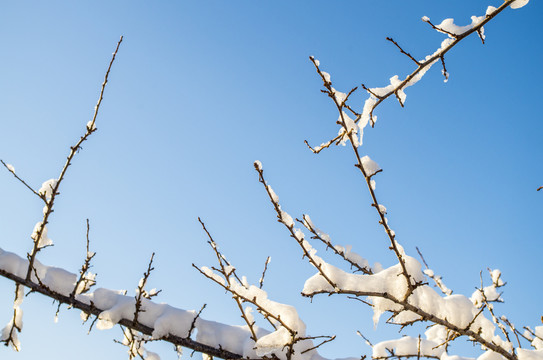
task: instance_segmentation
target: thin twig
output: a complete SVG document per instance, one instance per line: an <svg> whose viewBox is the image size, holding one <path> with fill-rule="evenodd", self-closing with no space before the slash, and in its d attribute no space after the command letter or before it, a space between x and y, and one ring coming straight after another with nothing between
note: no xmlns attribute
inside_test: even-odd
<svg viewBox="0 0 543 360"><path fill-rule="evenodd" d="M334 335L323 341L319 344L303 351L300 353L303 354L312 350L314 350L318 348L326 343L330 342L334 340L335 340L336 336ZM315 338L317 337L312 337Z"/></svg>
<svg viewBox="0 0 543 360"><path fill-rule="evenodd" d="M368 275L373 274L372 270L368 267L364 267L357 263L349 259L343 251L340 251L334 246L332 242L327 240L323 239L321 235L317 229L313 228L307 219L307 215L303 214L303 221L295 219L305 227L313 234L312 238L320 241L325 244L327 248L331 249L334 253L342 258L342 259L350 264L350 266L356 268L356 270Z"/></svg>
<svg viewBox="0 0 543 360"><path fill-rule="evenodd" d="M105 310L98 307L93 303L88 304L81 301L48 289L36 283L17 276L0 268L0 275L15 282L25 286L33 292L36 292L82 311L87 314L91 314L97 317ZM162 340L194 350L198 352L204 353L224 359L243 359L242 355L231 352L223 349L219 349L190 339L177 336L172 334L168 334L162 338ZM132 317L119 319L118 323L139 332L151 336L155 328L150 327L139 322L134 324Z"/></svg>
<svg viewBox="0 0 543 360"><path fill-rule="evenodd" d="M105 75L104 81L102 85L98 101L95 107L93 118L86 127L86 132L79 140L76 145L70 148L70 153L67 158L67 160L52 190L50 199L46 201L46 205L43 218L40 226L37 232L32 251L27 254L29 262L25 280L30 280L31 275L34 264L35 258L40 249L39 244L46 225L50 216L53 211L54 202L56 197L59 193L59 188L74 157L81 147L82 143L94 132L96 131L95 123L100 106L102 101L105 88L108 81L108 77L112 66L119 48L122 42L123 38L121 35L113 54Z"/></svg>
<svg viewBox="0 0 543 360"><path fill-rule="evenodd" d="M251 339L256 342L258 339L256 335L256 331L254 327L254 321L250 321L242 306L242 302L245 301L243 297L241 297L235 292L231 290L232 281L230 277L233 275L238 282L242 284L242 282L239 278L235 273L235 268L228 263L226 259L219 250L213 238L207 229L203 221L199 217L198 219L203 229L206 233L209 239L208 243L209 243L216 255L220 268L219 272L223 275L227 285L225 286L222 284L224 288L232 294L238 308L251 333ZM208 275L204 273L198 268L193 264L194 267L203 274L207 276ZM230 268L228 271L224 265L223 260ZM213 278L209 278L211 279L220 284Z"/></svg>
<svg viewBox="0 0 543 360"><path fill-rule="evenodd" d="M45 202L46 202L45 196L42 194L40 194L29 185L22 179L17 175L13 169L14 168L10 168L7 163L0 159L0 161L9 172L13 174L13 176L25 186L32 192L41 199Z"/></svg>
<svg viewBox="0 0 543 360"><path fill-rule="evenodd" d="M385 39L391 42L399 49L401 53L405 55L413 61L418 66L420 66L420 62L414 58L411 54L403 50L403 48L394 40L390 37L388 37Z"/></svg>
<svg viewBox="0 0 543 360"><path fill-rule="evenodd" d="M197 314L193 319L192 323L188 333L187 338L190 338L195 328L197 319L199 318L203 310L206 308L207 304L203 304L203 305Z"/></svg>
<svg viewBox="0 0 543 360"><path fill-rule="evenodd" d="M90 263L96 254L95 252L90 252L90 241L89 237L90 227L89 218L86 221L86 257L83 265L80 270L80 275L78 279L70 296L71 297L75 296L76 293L83 293L89 290L96 283L93 277L86 278L86 274L90 267ZM78 291L81 283L83 283L83 288Z"/></svg>
<svg viewBox="0 0 543 360"><path fill-rule="evenodd" d="M485 19L472 28L461 34L452 34L438 28L429 21L431 20L426 21L435 29L452 37L452 41L442 49L440 49L424 60L419 62L419 64L415 70L405 77L406 78L391 89L385 94L378 96L369 88L364 85L361 86L377 100L369 109L370 123L373 128L375 122L373 118L373 114L376 108L384 101L392 95L397 95L398 91L402 90L416 77L421 73L427 71L427 68L432 66L437 60L441 59L453 48L461 41L475 32L478 33L490 21L513 3L516 0L507 0L490 14L486 15ZM318 153L324 149L330 147L332 144L337 143L340 136L333 137L333 139L314 149L306 142L308 146L314 153ZM363 116L361 114L354 119L357 124ZM316 67L318 67L313 58L311 56L311 60Z"/></svg>
<svg viewBox="0 0 543 360"><path fill-rule="evenodd" d="M262 289L265 276L268 266L271 260L271 258L272 257L268 256L265 262L264 269L262 273L262 275L259 281L259 288Z"/></svg>

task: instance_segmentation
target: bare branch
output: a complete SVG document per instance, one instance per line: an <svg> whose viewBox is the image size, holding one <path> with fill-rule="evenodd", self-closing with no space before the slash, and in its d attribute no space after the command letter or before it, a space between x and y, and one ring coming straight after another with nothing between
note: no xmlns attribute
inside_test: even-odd
<svg viewBox="0 0 543 360"><path fill-rule="evenodd" d="M199 318L203 310L206 308L207 304L204 304L197 314L194 318L192 322L188 333L188 335L189 339L191 335L195 328L197 319Z"/></svg>
<svg viewBox="0 0 543 360"><path fill-rule="evenodd" d="M262 273L262 275L259 281L259 288L262 288L266 272L269 264L271 260L271 258L272 257L268 256L265 262L264 269Z"/></svg>
<svg viewBox="0 0 543 360"><path fill-rule="evenodd" d="M152 265L155 254L153 251L150 259L147 270L144 272L143 277L140 281L137 288L135 299L135 308L133 321L137 324L139 313L144 311L146 311L142 309L142 298L151 298L154 294L148 294L145 290L145 286L151 273L154 269Z"/></svg>
<svg viewBox="0 0 543 360"><path fill-rule="evenodd" d="M78 141L75 146L71 147L70 153L62 170L52 189L50 199L45 199L46 205L43 218L40 226L34 239L34 246L30 253L27 254L29 261L26 278L27 281L30 280L34 264L35 258L40 249L39 244L50 216L53 211L54 202L56 197L59 193L59 188L74 157L81 147L82 143L96 130L95 124L97 116L103 97L104 92L108 79L109 74L119 48L122 42L123 38L122 35L113 54L105 75L104 81L102 85L98 101L95 107L93 118L87 125L85 134Z"/></svg>
<svg viewBox="0 0 543 360"><path fill-rule="evenodd" d="M216 255L220 268L219 272L222 274L226 282L226 285L218 281L213 277L211 277L193 264L194 267L204 275L222 286L233 295L233 298L241 314L241 316L249 328L252 340L256 342L258 340L254 326L254 321L250 320L242 306L242 302L246 301L244 297L239 296L236 292L231 290L232 281L231 276L233 275L238 282L238 283L243 284L242 282L235 273L235 268L228 263L225 257L220 253L216 244L211 235L205 226L204 222L199 217L198 220L209 239L209 243ZM228 269L224 266L224 260L228 267Z"/></svg>
<svg viewBox="0 0 543 360"><path fill-rule="evenodd" d="M388 37L385 39L391 42L399 49L401 53L405 55L414 62L418 66L420 66L420 62L413 57L412 55L405 51L403 49L399 44L390 37Z"/></svg>
<svg viewBox="0 0 543 360"><path fill-rule="evenodd" d="M41 199L45 202L46 202L45 196L42 194L40 194L29 185L22 179L17 175L13 167L2 160L0 158L0 161L8 171L12 173L14 177L30 190L32 192Z"/></svg>
<svg viewBox="0 0 543 360"><path fill-rule="evenodd" d="M318 348L326 343L330 342L334 340L335 340L336 336L335 335L333 336L320 336L328 338L317 345L305 350L301 352L303 354L312 350L314 350ZM318 337L311 337L313 338L308 338L310 339L314 339Z"/></svg>
<svg viewBox="0 0 543 360"><path fill-rule="evenodd" d="M79 277L70 296L71 297L75 296L76 293L84 293L88 291L92 286L96 284L95 278L96 274L89 274L87 273L90 267L90 263L96 254L95 252L90 252L90 241L89 237L90 227L89 218L86 221L87 228L86 233L86 257L84 263L81 268Z"/></svg>

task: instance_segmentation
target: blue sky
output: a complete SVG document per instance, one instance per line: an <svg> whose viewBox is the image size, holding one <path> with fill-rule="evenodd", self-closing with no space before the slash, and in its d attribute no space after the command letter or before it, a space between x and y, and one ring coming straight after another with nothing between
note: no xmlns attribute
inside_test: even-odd
<svg viewBox="0 0 543 360"><path fill-rule="evenodd" d="M337 334L339 339L321 351L327 357L356 356L370 351L353 332L360 329L375 342L397 334L382 323L374 333L370 310L344 298L315 298L312 303L298 295L306 278L315 273L279 223L253 168L253 160L262 161L267 179L279 196L284 209L299 218L305 212L339 244L353 244L354 250L372 262L393 263L386 239L348 148L334 148L315 156L305 148L304 138L317 145L337 133L335 108L320 91L321 83L307 57L313 54L330 74L336 89L345 91L363 82L370 87L387 86L390 76L409 74L414 65L384 39L391 36L419 59L434 51L444 38L419 19L426 14L436 23L450 16L462 25L500 1L419 1L409 5L402 1L203 1L185 2L103 1L83 2L6 2L0 14L0 39L3 51L0 73L0 156L34 187L58 175L67 154L90 120L109 58L120 35L125 38L113 68L97 124L99 130L85 144L68 175L48 231L56 246L41 253L41 261L77 271L84 256L85 219L89 218L99 287L134 290L152 252L156 252L156 267L150 285L164 290L158 300L189 310L209 304L202 317L233 324L242 323L230 298L190 266L215 264L197 220L199 215L239 272L258 282L266 255L273 257L266 280L270 298L297 306L311 334ZM445 84L437 66L408 91L404 110L392 99L379 108L376 128L367 131L360 151L378 162L385 171L376 177L378 198L388 207L390 224L407 251L414 255L418 245L432 268L458 293L470 295L479 283L479 271L499 267L508 283L504 295L507 302L499 308L519 325L537 325L540 317L543 194L535 191L543 182L540 103L543 53L540 22L542 2L532 1L523 9L505 11L486 27L487 41L484 47L476 36L465 40L445 58L451 79ZM76 311L62 311L58 325L53 322L56 306L40 295L30 295L23 303L25 327L21 335L22 353L0 348L2 359L122 358L126 350L110 340L121 335L118 330L86 332ZM0 247L23 255L30 250L33 225L41 219L41 202L4 171L1 175ZM0 324L9 321L14 286L0 278ZM176 358L167 345L156 345L164 360ZM365 93L353 98L353 104L361 108Z"/></svg>

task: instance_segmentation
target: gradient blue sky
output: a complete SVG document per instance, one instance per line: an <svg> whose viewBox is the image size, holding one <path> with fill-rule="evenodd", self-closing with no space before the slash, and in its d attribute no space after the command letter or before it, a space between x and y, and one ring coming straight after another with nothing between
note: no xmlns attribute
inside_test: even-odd
<svg viewBox="0 0 543 360"><path fill-rule="evenodd" d="M488 5L500 6L500 1L353 1L204 1L153 2L143 1L11 1L2 3L0 15L1 64L0 71L0 156L34 187L58 175L68 151L90 120L107 64L120 34L125 37L112 72L95 133L77 157L59 196L48 232L56 245L42 253L41 261L77 271L84 256L85 218L89 218L99 287L134 290L152 252L156 252L156 267L150 285L164 290L158 300L189 310L209 304L202 317L232 324L242 324L232 300L190 266L215 264L196 217L201 216L228 258L255 283L259 279L266 256L273 256L266 281L271 299L296 305L311 334L337 334L340 339L320 351L326 357L356 356L370 351L354 333L358 328L375 342L397 334L381 323L374 333L370 309L344 298L315 298L313 304L299 295L305 279L315 273L279 223L253 168L252 161L259 159L285 210L298 217L305 213L338 244L350 244L364 257L390 266L394 261L348 148L335 148L316 156L306 150L304 138L317 145L337 133L335 108L319 91L321 84L307 56L316 55L337 89L345 91L362 82L372 87L387 85L390 76L410 73L414 65L384 39L390 35L419 59L434 51L444 37L419 20L425 14L437 23L450 16L463 26L471 15L482 15ZM540 113L543 53L541 20L543 3L533 0L521 10L507 10L486 26L487 42L483 47L477 37L467 39L446 57L450 80L444 85L438 66L430 71L419 84L408 89L405 110L392 99L379 108L376 128L366 132L361 152L376 160L385 171L376 177L378 198L388 207L390 224L409 254L420 247L430 265L458 293L470 295L479 283L479 273L489 267L503 270L506 303L498 308L518 325L538 325L541 312L542 238L543 194L535 191L543 182L543 126ZM121 335L119 330L85 332L77 311L61 311L59 324L53 322L56 306L39 294L25 298L21 354L0 348L1 359L124 359L125 349L110 340ZM24 255L31 247L30 233L41 216L41 202L5 171L0 172L0 247ZM9 322L14 285L0 278L0 324ZM161 353L163 360L176 358L168 345L149 346ZM352 103L360 108L367 95L359 94Z"/></svg>

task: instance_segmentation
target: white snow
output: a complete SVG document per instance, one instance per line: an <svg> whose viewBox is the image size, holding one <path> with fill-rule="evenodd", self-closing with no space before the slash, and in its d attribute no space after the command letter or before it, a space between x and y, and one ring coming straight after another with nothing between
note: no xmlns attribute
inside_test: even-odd
<svg viewBox="0 0 543 360"><path fill-rule="evenodd" d="M96 123L91 120L91 121L88 122L86 126L88 130L95 130L96 128Z"/></svg>
<svg viewBox="0 0 543 360"><path fill-rule="evenodd" d="M226 284L224 278L213 272L213 270L205 266L202 266L200 269L205 275L211 278L215 281L224 286Z"/></svg>
<svg viewBox="0 0 543 360"><path fill-rule="evenodd" d="M254 163L255 167L260 171L262 171L262 163L258 160L257 159Z"/></svg>
<svg viewBox="0 0 543 360"><path fill-rule="evenodd" d="M278 203L279 202L279 198L275 192L272 188L271 186L267 185L266 187L268 191L270 194L271 198L274 203Z"/></svg>
<svg viewBox="0 0 543 360"><path fill-rule="evenodd" d="M344 146L349 139L348 134L350 134L353 140L353 144L356 148L362 145L362 136L361 136L359 140L358 133L359 130L362 132L359 127L352 118L349 117L346 113L342 111L342 112L338 119L338 123L342 125L342 126L338 133L342 137L340 143ZM346 125L343 128L343 122Z"/></svg>
<svg viewBox="0 0 543 360"><path fill-rule="evenodd" d="M510 7L513 9L517 9L522 7L526 5L529 1L530 0L517 0L511 4Z"/></svg>
<svg viewBox="0 0 543 360"><path fill-rule="evenodd" d="M53 242L48 236L48 231L47 226L43 226L43 230L42 227L42 222L38 222L35 226L31 235L31 237L34 241L38 241L38 248L40 248L54 244L53 243ZM41 228L41 232L42 231L38 240L38 234Z"/></svg>
<svg viewBox="0 0 543 360"><path fill-rule="evenodd" d="M196 322L197 332L196 337L196 341L211 346L216 346L220 344L222 348L238 354L245 354L247 352L252 352L252 347L254 346L254 342L249 338L251 334L247 326L232 326L212 321L205 320L199 317Z"/></svg>
<svg viewBox="0 0 543 360"><path fill-rule="evenodd" d="M57 179L51 179L44 182L38 192L40 194L44 195L47 200L51 198L53 190L54 190L58 181Z"/></svg>
<svg viewBox="0 0 543 360"><path fill-rule="evenodd" d="M501 278L501 272L499 269L495 269L490 272L490 273L492 281L495 286L501 286L505 285L505 284Z"/></svg>
<svg viewBox="0 0 543 360"><path fill-rule="evenodd" d="M406 336L399 339L384 341L374 345L372 358L388 358L390 355L389 350L394 352L395 356L418 356L416 355L425 356L431 356L440 357L444 351L444 347L436 347L440 344L433 341Z"/></svg>
<svg viewBox="0 0 543 360"><path fill-rule="evenodd" d="M280 352L286 344L290 343L292 338L290 332L285 328L281 326L279 329L269 334L258 339L256 343L256 354L259 356L265 356L269 355L273 353Z"/></svg>
<svg viewBox="0 0 543 360"><path fill-rule="evenodd" d="M447 34L448 36L455 35L460 35L472 29L480 24L484 20L486 16L471 16L471 24L463 26L459 26L454 23L454 19L450 18L445 19L438 25L436 25L437 28L443 30L442 32Z"/></svg>
<svg viewBox="0 0 543 360"><path fill-rule="evenodd" d="M285 211L281 211L281 219L280 217L281 222L287 226L287 227L291 228L294 226L294 222L292 217L286 212Z"/></svg>
<svg viewBox="0 0 543 360"><path fill-rule="evenodd" d="M483 288L483 292L482 293L480 289L475 290L470 299L474 305L478 308L482 307L484 304L484 297L486 297L487 301L490 302L499 300L500 296L500 295L497 291L495 286L493 284L492 286L488 286ZM483 298L483 294L484 292L484 296Z"/></svg>
<svg viewBox="0 0 543 360"><path fill-rule="evenodd" d="M367 177L370 177L376 174L381 169L378 164L374 161L368 156L366 154L361 160L364 171Z"/></svg>
<svg viewBox="0 0 543 360"><path fill-rule="evenodd" d="M378 100L375 96L371 95L370 96L370 97L365 101L360 121L359 122L359 127L362 129L367 125L370 119L371 112L374 106L377 104ZM373 115L372 119L374 124L377 120L377 116Z"/></svg>
<svg viewBox="0 0 543 360"><path fill-rule="evenodd" d="M543 350L533 350L516 348L519 360L539 360L543 359Z"/></svg>
<svg viewBox="0 0 543 360"><path fill-rule="evenodd" d="M536 327L535 328L535 334L536 336L532 339L531 344L536 350L543 350L543 326L538 326ZM531 334L528 334L528 338L532 338Z"/></svg>
<svg viewBox="0 0 543 360"><path fill-rule="evenodd" d="M159 355L153 352L146 350L146 355L145 360L160 360L160 359Z"/></svg>
<svg viewBox="0 0 543 360"><path fill-rule="evenodd" d="M476 359L479 360L505 360L505 358L501 355L490 350L487 350L481 355Z"/></svg>
<svg viewBox="0 0 543 360"><path fill-rule="evenodd" d="M341 105L345 100L347 96L347 94L342 92L337 91L337 90L332 87L332 93L334 96L338 104Z"/></svg>
<svg viewBox="0 0 543 360"><path fill-rule="evenodd" d="M488 16L492 15L497 9L496 7L492 6L488 6L486 11L485 15Z"/></svg>
<svg viewBox="0 0 543 360"><path fill-rule="evenodd" d="M328 263L322 262L321 266L324 273L337 285L339 289L356 292L369 293L387 293L399 299L403 298L407 289L406 279L401 275L402 269L399 263L372 275L368 275L350 274ZM319 272L306 281L302 293L308 295L321 291L335 291ZM421 281L423 277L419 263L414 259L405 255L405 262L410 275L417 281Z"/></svg>

